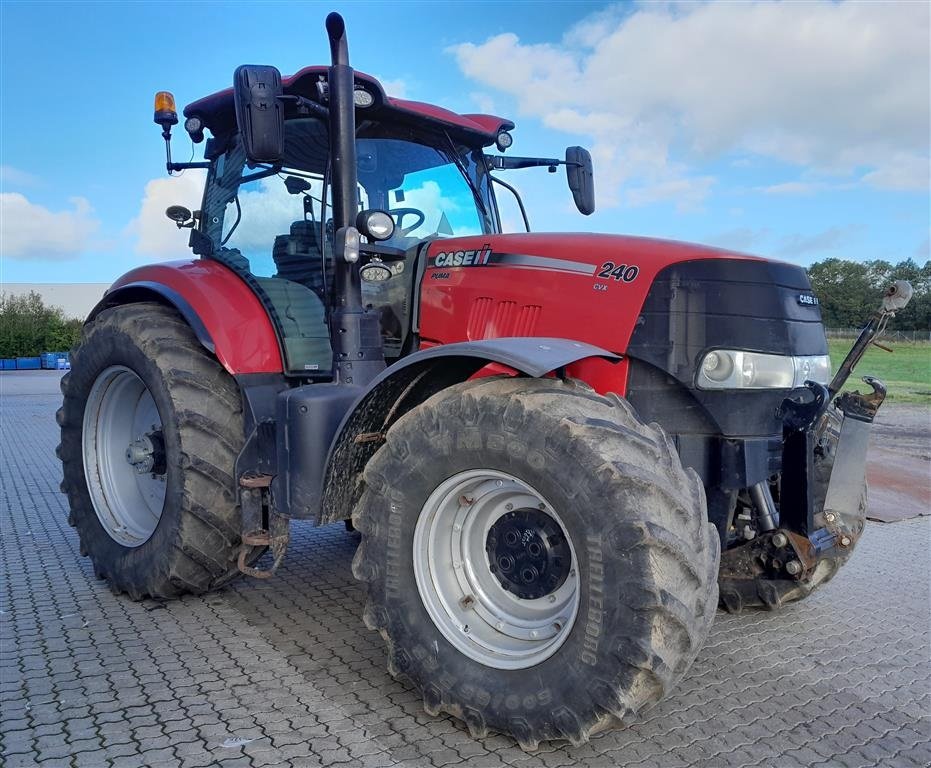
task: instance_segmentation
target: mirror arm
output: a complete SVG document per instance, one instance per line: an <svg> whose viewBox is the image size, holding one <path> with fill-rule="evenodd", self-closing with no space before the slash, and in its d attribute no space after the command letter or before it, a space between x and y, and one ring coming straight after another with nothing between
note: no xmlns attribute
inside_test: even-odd
<svg viewBox="0 0 931 768"><path fill-rule="evenodd" d="M529 221L523 202L517 190L513 186L502 180L488 174L488 176L493 182L502 186L509 190L514 196L518 204L523 220L525 227L527 233L531 232Z"/></svg>
<svg viewBox="0 0 931 768"><path fill-rule="evenodd" d="M555 170L555 166L562 165L567 165L566 161L552 158L511 157L487 155L488 164L489 170L511 170L535 167L549 167Z"/></svg>
<svg viewBox="0 0 931 768"><path fill-rule="evenodd" d="M313 113L314 115L323 119L329 119L329 109L325 106L299 95L283 95L276 97L281 101L294 101L299 111L303 113Z"/></svg>
<svg viewBox="0 0 931 768"><path fill-rule="evenodd" d="M176 171L181 171L191 169L201 168L205 169L210 167L211 163L207 162L197 162L179 163L169 161L165 164L169 173Z"/></svg>

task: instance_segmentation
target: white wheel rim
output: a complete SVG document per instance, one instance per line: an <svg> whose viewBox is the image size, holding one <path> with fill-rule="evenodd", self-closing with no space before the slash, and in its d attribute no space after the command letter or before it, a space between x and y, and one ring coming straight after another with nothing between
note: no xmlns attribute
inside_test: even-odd
<svg viewBox="0 0 931 768"><path fill-rule="evenodd" d="M426 501L415 528L413 547L414 572L419 594L433 622L451 644L468 657L487 666L502 669L523 669L540 663L557 651L571 632L578 613L580 588L576 554L567 529L550 503L530 485L513 476L493 470L483 469L460 472L439 485ZM540 510L559 527L572 559L564 582L542 597L524 600L506 589L492 570L486 550L490 530L506 515L513 516L515 510Z"/></svg>
<svg viewBox="0 0 931 768"><path fill-rule="evenodd" d="M136 373L124 366L112 366L99 373L88 397L83 420L82 449L86 482L95 511L103 528L114 541L126 547L139 547L152 536L160 520L166 497L166 471L158 464L159 442L163 425L150 391Z"/></svg>

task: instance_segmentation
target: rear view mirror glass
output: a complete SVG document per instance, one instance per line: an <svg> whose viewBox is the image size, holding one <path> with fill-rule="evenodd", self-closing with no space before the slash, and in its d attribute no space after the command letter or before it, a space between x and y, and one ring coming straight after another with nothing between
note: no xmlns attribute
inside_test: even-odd
<svg viewBox="0 0 931 768"><path fill-rule="evenodd" d="M577 208L583 215L589 215L595 211L593 172L593 167L590 153L584 148L576 146L566 148L566 168L568 185L572 193Z"/></svg>
<svg viewBox="0 0 931 768"><path fill-rule="evenodd" d="M283 130L284 126L283 103L279 97L284 93L280 73L274 66L244 65L237 68L234 75L234 99L237 122L248 159L253 162L277 163L282 157L284 147Z"/></svg>

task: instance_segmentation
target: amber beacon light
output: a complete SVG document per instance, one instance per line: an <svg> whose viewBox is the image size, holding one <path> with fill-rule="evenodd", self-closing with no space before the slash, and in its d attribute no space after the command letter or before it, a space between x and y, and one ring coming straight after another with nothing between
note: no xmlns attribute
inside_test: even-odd
<svg viewBox="0 0 931 768"><path fill-rule="evenodd" d="M173 94L167 91L160 91L156 93L154 103L154 122L160 125L165 129L172 125L177 124L178 120L175 102Z"/></svg>

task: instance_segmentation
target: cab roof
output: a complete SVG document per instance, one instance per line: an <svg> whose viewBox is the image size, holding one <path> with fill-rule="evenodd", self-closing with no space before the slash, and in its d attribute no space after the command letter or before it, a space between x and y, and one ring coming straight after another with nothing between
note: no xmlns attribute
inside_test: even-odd
<svg viewBox="0 0 931 768"><path fill-rule="evenodd" d="M356 108L357 120L369 119L378 121L446 131L450 136L470 144L492 145L499 132L514 129L513 122L497 116L485 114L459 114L435 105L390 97L375 78L357 71L354 76L356 90L366 90L374 99L372 106ZM198 116L216 137L237 130L232 87L192 102L183 109L184 117ZM285 95L294 95L319 101L317 82L327 80L328 66L309 66L288 77L281 78ZM286 101L286 117L296 116L295 107Z"/></svg>

